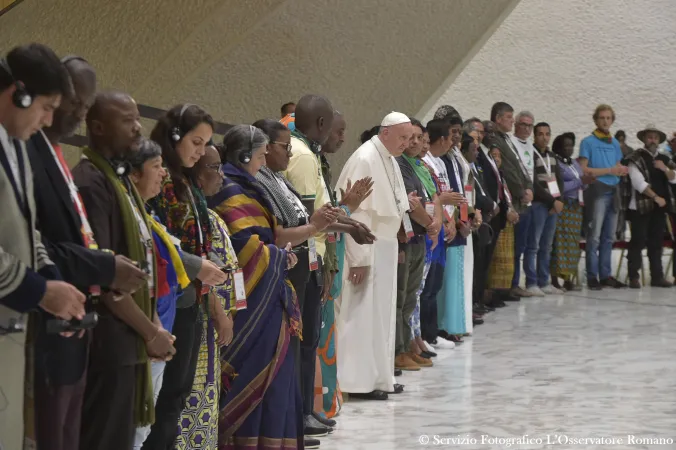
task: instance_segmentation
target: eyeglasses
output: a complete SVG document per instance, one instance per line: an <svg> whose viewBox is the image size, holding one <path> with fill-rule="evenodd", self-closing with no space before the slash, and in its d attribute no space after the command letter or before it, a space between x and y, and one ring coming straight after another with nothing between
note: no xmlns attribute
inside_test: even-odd
<svg viewBox="0 0 676 450"><path fill-rule="evenodd" d="M275 141L273 141L270 143L275 144L282 146L286 148L287 153L291 153L292 149L292 145L291 143L287 143Z"/></svg>
<svg viewBox="0 0 676 450"><path fill-rule="evenodd" d="M220 175L224 175L222 167L223 166L219 163L215 163L211 164L208 164L204 167L206 167L219 173Z"/></svg>

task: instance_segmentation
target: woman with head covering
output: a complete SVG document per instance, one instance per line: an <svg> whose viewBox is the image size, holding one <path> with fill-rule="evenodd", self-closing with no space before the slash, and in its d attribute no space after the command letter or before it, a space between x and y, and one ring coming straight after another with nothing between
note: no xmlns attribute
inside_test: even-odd
<svg viewBox="0 0 676 450"><path fill-rule="evenodd" d="M232 343L222 351L223 383L227 391L221 401L222 406L219 421L219 448L243 449L253 448L302 449L303 424L302 407L294 352L290 346L290 336L301 336L302 328L300 309L294 290L288 278L288 270L293 268L298 261L290 243L281 248L276 244L275 233L278 223L265 191L255 176L266 163L268 137L259 129L249 125L238 125L231 128L224 137L221 158L225 179L223 189L208 200L210 206L226 223L231 233L231 241L243 271L247 308L237 312L234 318L234 337Z"/></svg>
<svg viewBox="0 0 676 450"><path fill-rule="evenodd" d="M578 162L572 158L575 144L575 134L568 132L556 137L552 145L552 150L559 163L564 185L562 196L564 207L558 218L550 267L552 279L552 285L559 285L558 278L563 278L564 282L563 288L567 290L578 290L572 282L573 277L578 274L578 267L581 255L580 244L583 211L581 202L583 189L594 179L584 174Z"/></svg>

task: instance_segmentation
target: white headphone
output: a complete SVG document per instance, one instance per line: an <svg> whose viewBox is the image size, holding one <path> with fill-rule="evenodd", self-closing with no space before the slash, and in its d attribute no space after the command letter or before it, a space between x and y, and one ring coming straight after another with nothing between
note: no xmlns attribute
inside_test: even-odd
<svg viewBox="0 0 676 450"><path fill-rule="evenodd" d="M179 115L177 125L171 129L171 136L170 134L171 139L174 143L178 143L182 139L182 135L180 127L183 115L188 108L195 105L189 103L185 103L181 109Z"/></svg>

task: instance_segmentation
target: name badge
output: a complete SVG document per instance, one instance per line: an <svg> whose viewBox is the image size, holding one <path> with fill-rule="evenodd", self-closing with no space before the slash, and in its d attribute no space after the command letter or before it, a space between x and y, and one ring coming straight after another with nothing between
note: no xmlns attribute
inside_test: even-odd
<svg viewBox="0 0 676 450"><path fill-rule="evenodd" d="M433 216L434 216L435 210L435 206L433 202L427 202L425 205L425 209L428 215Z"/></svg>
<svg viewBox="0 0 676 450"><path fill-rule="evenodd" d="M319 269L317 253L316 245L316 241L314 237L308 239L309 255L309 268L312 272Z"/></svg>
<svg viewBox="0 0 676 450"><path fill-rule="evenodd" d="M471 199L473 188L471 185L466 185L464 188L465 193L465 197L469 200Z"/></svg>
<svg viewBox="0 0 676 450"><path fill-rule="evenodd" d="M549 191L552 196L552 197L557 198L561 196L558 185L555 179L554 179L547 182Z"/></svg>
<svg viewBox="0 0 676 450"><path fill-rule="evenodd" d="M235 294L236 304L236 310L241 310L247 308L246 294L243 272L240 268L239 270L235 271L233 277L233 281Z"/></svg>
<svg viewBox="0 0 676 450"><path fill-rule="evenodd" d="M201 295L205 295L209 293L209 291L210 287L207 285L203 283L202 284ZM203 261L207 260L207 259L206 255L202 255L202 259Z"/></svg>
<svg viewBox="0 0 676 450"><path fill-rule="evenodd" d="M450 205L445 205L443 209L443 213L445 218L447 222L452 223L454 223L453 215L454 213L454 207Z"/></svg>
<svg viewBox="0 0 676 450"><path fill-rule="evenodd" d="M336 243L336 233L330 232L327 235L327 242L330 243Z"/></svg>
<svg viewBox="0 0 676 450"><path fill-rule="evenodd" d="M337 242L340 242L342 237L342 233L336 233L336 238Z"/></svg>
<svg viewBox="0 0 676 450"><path fill-rule="evenodd" d="M413 237L414 235L412 225L409 214L405 213L403 217L403 225L406 235L409 239Z"/></svg>
<svg viewBox="0 0 676 450"><path fill-rule="evenodd" d="M584 206L584 193L583 189L579 189L578 192L578 201L580 206Z"/></svg>
<svg viewBox="0 0 676 450"><path fill-rule="evenodd" d="M468 213L468 205L467 203L463 203L459 205L460 215L460 219L462 222L466 222L469 220Z"/></svg>

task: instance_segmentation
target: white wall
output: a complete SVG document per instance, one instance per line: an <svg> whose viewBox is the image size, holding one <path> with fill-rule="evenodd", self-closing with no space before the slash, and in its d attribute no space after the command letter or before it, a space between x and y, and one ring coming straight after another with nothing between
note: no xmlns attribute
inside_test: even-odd
<svg viewBox="0 0 676 450"><path fill-rule="evenodd" d="M565 131L574 131L579 140L593 130L591 114L598 103L610 103L618 115L613 131L624 128L631 146L637 146L636 132L649 123L654 123L669 135L676 130L676 0L521 0L510 16L506 19L432 109L421 115L429 119L440 104L454 105L465 119L474 115L488 120L492 104L497 101L507 101L517 110L528 109L534 113L536 120L549 122L554 136Z"/></svg>

